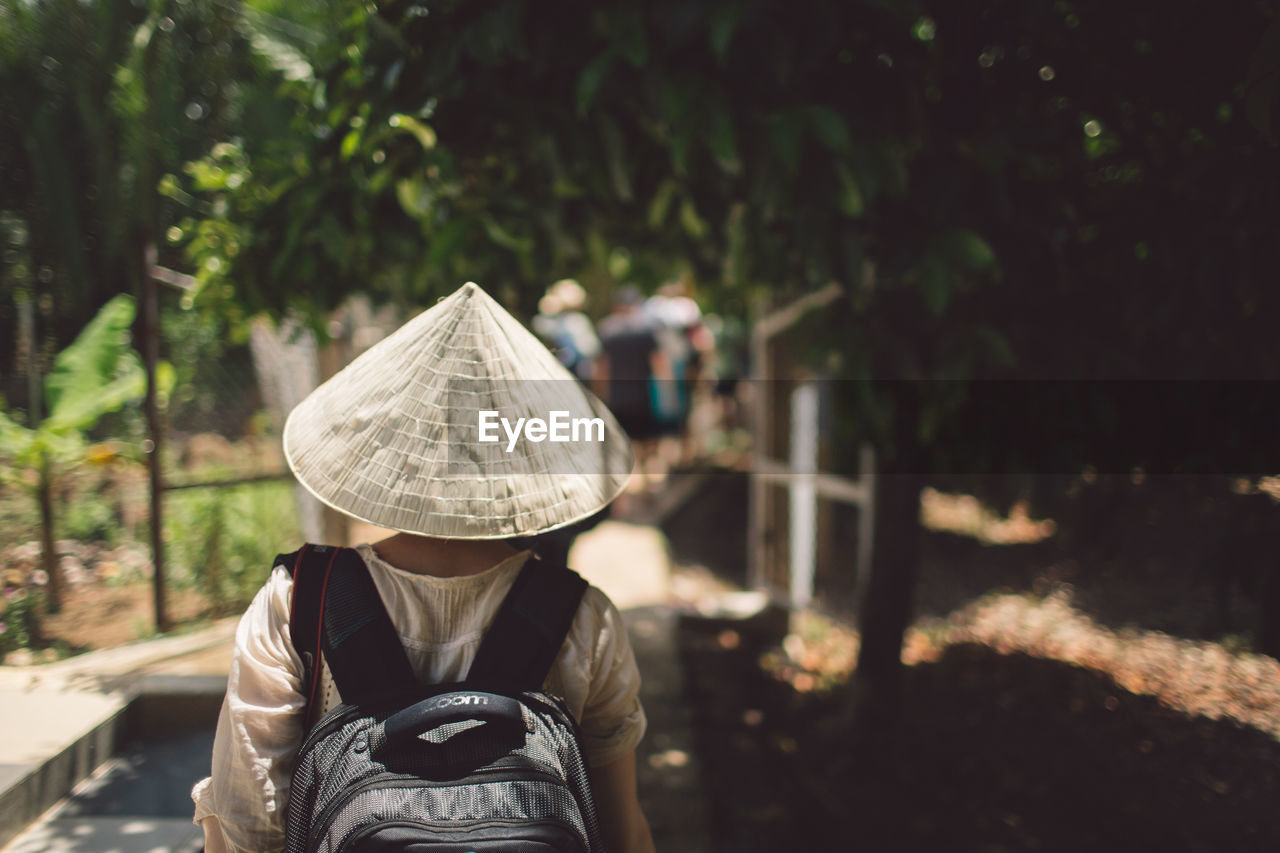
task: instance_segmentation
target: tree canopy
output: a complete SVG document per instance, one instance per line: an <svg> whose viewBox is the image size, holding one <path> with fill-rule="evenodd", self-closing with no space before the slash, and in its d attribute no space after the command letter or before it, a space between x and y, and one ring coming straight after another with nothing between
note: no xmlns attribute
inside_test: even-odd
<svg viewBox="0 0 1280 853"><path fill-rule="evenodd" d="M140 282L143 242L159 245L162 264L186 265L165 235L180 238L179 220L216 213L197 201L194 209L163 193L162 176L206 155L215 144L237 137L254 154L273 150L288 137L290 114L279 111L278 87L311 76L310 53L330 37L326 0L290 4L266 0L213 4L155 0L151 2L51 0L0 4L0 245L3 251L0 297L0 326L6 340L18 342L16 303L33 303L38 324L36 354L44 368L116 293L136 293ZM25 354L8 349L0 355L0 376L21 364ZM10 400L23 398L21 382L0 389Z"/></svg>
<svg viewBox="0 0 1280 853"><path fill-rule="evenodd" d="M1242 3L1208 11L1143 1L1118 8L1098 2L852 3L690 2L561 6L552 13L525 0L490 3L348 5L340 43L321 55L315 78L296 87L293 142L267 157L226 145L191 170L196 187L217 201L188 248L203 278L255 307L324 309L355 289L420 304L473 278L528 311L546 282L573 273L607 287L623 278L652 283L686 270L720 307L766 292L780 301L837 280L848 295L805 330L813 360L838 379L904 381L919 400L906 408L875 390L851 394L851 429L888 447L904 436L946 455L936 430L960 411L972 380L1267 378L1275 370L1267 328L1275 309L1277 162L1270 108L1276 98L1276 20L1265 4ZM951 436L952 454L972 458L975 436Z"/></svg>

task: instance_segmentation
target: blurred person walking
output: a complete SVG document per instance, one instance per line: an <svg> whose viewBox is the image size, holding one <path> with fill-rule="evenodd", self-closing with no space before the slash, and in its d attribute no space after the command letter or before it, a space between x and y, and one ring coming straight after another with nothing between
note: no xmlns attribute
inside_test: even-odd
<svg viewBox="0 0 1280 853"><path fill-rule="evenodd" d="M538 305L538 312L531 324L533 330L567 369L582 381L589 383L593 375L595 363L601 351L601 345L591 321L583 311L586 304L586 290L574 279L562 279L548 288Z"/></svg>
<svg viewBox="0 0 1280 853"><path fill-rule="evenodd" d="M598 328L602 351L595 374L595 386L634 443L637 477L633 477L632 487L643 493L654 490L666 475L657 452L657 441L661 433L660 423L654 412L652 384L670 387L672 378L670 360L658 341L657 323L644 311L644 296L635 285L626 285L617 292L611 312L600 321Z"/></svg>
<svg viewBox="0 0 1280 853"><path fill-rule="evenodd" d="M645 311L654 321L657 338L670 364L672 378L668 388L655 381L654 406L661 436L677 438L676 445L668 455L670 463L681 466L688 466L697 455L697 436L691 433L690 418L713 344L713 339L699 307L689 294L689 289L683 278L663 285L645 304Z"/></svg>

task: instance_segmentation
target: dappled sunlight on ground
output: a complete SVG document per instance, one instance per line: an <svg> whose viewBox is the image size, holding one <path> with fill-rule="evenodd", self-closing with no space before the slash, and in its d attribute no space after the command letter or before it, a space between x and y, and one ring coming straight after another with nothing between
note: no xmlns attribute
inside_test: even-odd
<svg viewBox="0 0 1280 853"><path fill-rule="evenodd" d="M1052 519L1034 520L1029 517L1027 505L1023 502L1015 503L1007 517L1003 517L971 495L944 493L932 488L924 488L921 494L921 523L928 529L971 536L978 541L989 544L1004 544L1035 543L1051 537L1056 532L1056 524Z"/></svg>
<svg viewBox="0 0 1280 853"><path fill-rule="evenodd" d="M1183 539L1220 535L1236 505L1214 504L1209 514L1175 488L1124 491L1095 516L1037 520L1018 510L1002 517L971 497L926 491L914 622L903 640L904 675L898 712L855 739L848 723L848 682L859 650L850 589L820 589L819 611L739 619L722 604L746 583L739 532L746 522L745 484L719 477L665 525L679 565L672 584L685 612L679 637L717 851L768 851L830 844L832 826L848 826L850 845L880 850L1017 851L1141 850L1198 851L1280 850L1274 803L1280 796L1280 663L1248 652L1248 634L1205 629L1215 576ZM1224 554L1209 568L1256 556Z"/></svg>
<svg viewBox="0 0 1280 853"><path fill-rule="evenodd" d="M1178 638L1156 631L1111 631L1074 608L1066 591L1041 599L1012 595L989 595L964 610L945 634L947 642L979 642L1005 654L1016 652L1070 663L1110 676L1117 684L1135 694L1152 696L1171 708L1214 719L1227 718L1267 732L1280 741L1280 662L1263 655L1230 651L1219 643Z"/></svg>
<svg viewBox="0 0 1280 853"><path fill-rule="evenodd" d="M1169 708L1213 719L1229 719L1267 733L1280 741L1280 662L1263 655L1233 651L1219 643L1178 638L1156 631L1132 630L1112 631L1073 606L1069 590L1061 589L1047 596L989 594L942 619L919 620L906 634L902 658L908 666L938 661L948 647L967 643L983 645L1000 654L1019 653L1070 664L1104 675L1132 694L1153 697ZM773 677L801 692L832 690L846 683L855 665L859 635L851 628L815 612L802 612L793 619L793 630L777 645L761 655L760 665Z"/></svg>
<svg viewBox="0 0 1280 853"><path fill-rule="evenodd" d="M856 652L856 637L834 625L804 624L781 640L691 615L682 625L681 642L717 851L768 851L829 842L831 825L847 825L855 839L878 850L1272 850L1280 840L1271 805L1280 793L1280 745L1273 733L1260 731L1276 708L1274 664L1146 632L1129 638L1092 626L1084 616L1065 617L1050 603L1001 596L956 617L955 625L912 629L903 658L918 644L920 657L906 668L899 711L857 741L843 720L843 672ZM1083 665L1043 656L1070 632L1079 634Z"/></svg>

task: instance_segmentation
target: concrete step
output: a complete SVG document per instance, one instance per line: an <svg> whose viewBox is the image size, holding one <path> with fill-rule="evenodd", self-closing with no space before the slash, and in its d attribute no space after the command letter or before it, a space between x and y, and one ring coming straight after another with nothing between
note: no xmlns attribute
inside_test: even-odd
<svg viewBox="0 0 1280 853"><path fill-rule="evenodd" d="M57 693L41 692L5 696L0 714L0 730L3 734L5 762L0 763L0 846L6 843L66 796L74 786L117 752L124 736L126 704L122 696L78 695L72 698Z"/></svg>
<svg viewBox="0 0 1280 853"><path fill-rule="evenodd" d="M201 728L212 730L225 688L225 665L183 666L184 659L202 660L214 652L229 659L235 620L226 620L202 631L87 654L56 663L25 667L0 667L0 847L6 846L33 823L52 823L51 813L79 784L140 736L154 737ZM85 832L81 823L74 831Z"/></svg>
<svg viewBox="0 0 1280 853"><path fill-rule="evenodd" d="M151 683L165 692L142 692L108 723L104 722L99 731L111 730L111 739L125 743L119 755L106 761L72 789L69 797L58 796L52 807L20 826L2 853L35 853L39 851L74 851L78 853L178 853L198 850L203 842L202 833L191 822L192 805L189 794L192 784L208 773L220 692L213 694L209 688L225 689L225 679L218 684L206 677L184 678L169 676ZM65 787L65 778L44 787L46 799ZM45 762L34 773L52 773L58 762ZM16 822L23 812L15 809L11 818Z"/></svg>

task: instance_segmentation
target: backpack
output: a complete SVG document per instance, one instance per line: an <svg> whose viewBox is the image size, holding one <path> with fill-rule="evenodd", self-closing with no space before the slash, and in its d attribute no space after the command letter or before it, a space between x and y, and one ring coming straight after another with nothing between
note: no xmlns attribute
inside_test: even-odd
<svg viewBox="0 0 1280 853"><path fill-rule="evenodd" d="M432 853L534 853L538 851L601 851L603 844L575 720L562 699L540 691L588 584L572 570L529 557L500 608L463 683L428 686L418 684L365 564L354 549L309 545L277 558L295 577L289 629L304 665L308 732L296 757L286 815L286 853L357 851ZM344 701L313 725L322 658L329 668Z"/></svg>

